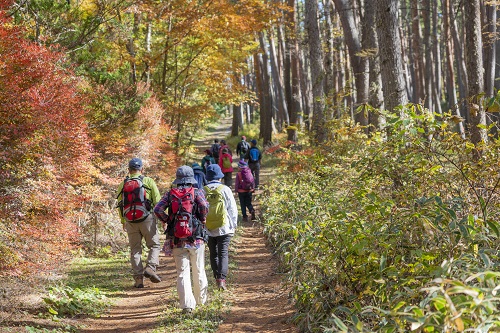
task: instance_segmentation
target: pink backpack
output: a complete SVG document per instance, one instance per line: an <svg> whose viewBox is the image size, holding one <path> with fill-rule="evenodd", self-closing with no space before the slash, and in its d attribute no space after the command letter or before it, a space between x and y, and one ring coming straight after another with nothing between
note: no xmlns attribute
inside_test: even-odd
<svg viewBox="0 0 500 333"><path fill-rule="evenodd" d="M239 187L244 190L250 190L254 188L254 178L250 168L246 167L241 169L240 174L241 175Z"/></svg>

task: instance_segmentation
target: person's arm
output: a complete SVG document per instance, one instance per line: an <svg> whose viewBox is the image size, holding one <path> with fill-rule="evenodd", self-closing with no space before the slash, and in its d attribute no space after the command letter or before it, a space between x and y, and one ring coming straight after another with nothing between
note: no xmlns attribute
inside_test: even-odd
<svg viewBox="0 0 500 333"><path fill-rule="evenodd" d="M224 189L225 200L229 218L230 218L231 226L233 226L233 228L236 228L237 224L238 213L237 206L235 199L230 188L226 186Z"/></svg>
<svg viewBox="0 0 500 333"><path fill-rule="evenodd" d="M152 178L148 177L143 178L145 182L145 186L149 188L150 189L150 193L146 193L151 197L147 198L151 201L153 207L160 201L161 197L160 193L155 182Z"/></svg>
<svg viewBox="0 0 500 333"><path fill-rule="evenodd" d="M196 190L197 195L195 197L195 202L197 207L196 216L204 225L206 222L206 217L208 213L209 205L207 200L206 199L202 190Z"/></svg>
<svg viewBox="0 0 500 333"><path fill-rule="evenodd" d="M240 141L237 145L236 152L237 155L240 154L241 150L241 147L242 145Z"/></svg>
<svg viewBox="0 0 500 333"><path fill-rule="evenodd" d="M155 206L154 209L154 213L160 221L165 225L168 221L169 216L166 212L170 204L170 192L167 192L159 201Z"/></svg>
<svg viewBox="0 0 500 333"><path fill-rule="evenodd" d="M240 177L241 173L239 172L236 173L235 182L235 192L238 192L239 187L240 183Z"/></svg>

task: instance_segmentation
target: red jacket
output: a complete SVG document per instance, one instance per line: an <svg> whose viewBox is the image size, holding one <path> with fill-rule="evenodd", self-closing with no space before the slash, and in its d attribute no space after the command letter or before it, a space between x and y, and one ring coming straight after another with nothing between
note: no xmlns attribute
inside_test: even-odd
<svg viewBox="0 0 500 333"><path fill-rule="evenodd" d="M233 169L232 164L233 160L231 155L227 153L223 154L221 151L219 158L219 163L218 163L223 173L229 172L233 172ZM224 168L223 164L223 160L226 156L229 160L231 164L230 168Z"/></svg>

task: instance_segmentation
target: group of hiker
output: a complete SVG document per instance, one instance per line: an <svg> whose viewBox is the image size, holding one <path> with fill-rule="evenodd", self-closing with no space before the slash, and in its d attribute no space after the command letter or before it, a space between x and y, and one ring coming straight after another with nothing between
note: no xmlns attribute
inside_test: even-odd
<svg viewBox="0 0 500 333"><path fill-rule="evenodd" d="M171 188L162 197L153 178L143 176L143 161L138 158L130 159L128 166L129 174L119 186L117 200L123 227L128 236L130 249L130 258L134 279L134 288L144 288L144 277L155 283L162 282L156 271L158 265L161 248L160 239L154 215L161 222L167 238L162 248L165 253L174 257L177 274L177 290L182 311L190 314L197 305L203 304L207 301L208 284L205 268L205 244L208 244L211 269L219 290L225 290L228 271L229 245L236 228L238 219L238 210L232 191L232 153L225 141L216 141L207 151L201 162L201 166L197 163L182 166L178 168ZM252 193L258 186L261 156L256 140L252 140L249 146L244 135L235 152L240 155L235 182L235 190L238 194L243 218L248 219L247 211L255 220L255 211L252 205ZM142 241L143 237L149 251L145 264L142 260Z"/></svg>

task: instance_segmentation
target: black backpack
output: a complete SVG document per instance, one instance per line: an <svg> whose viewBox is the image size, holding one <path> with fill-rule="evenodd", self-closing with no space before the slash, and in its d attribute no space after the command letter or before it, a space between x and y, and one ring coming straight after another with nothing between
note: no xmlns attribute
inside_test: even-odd
<svg viewBox="0 0 500 333"><path fill-rule="evenodd" d="M219 154L220 146L218 143L214 143L211 148L211 152L214 158L217 159L219 158Z"/></svg>

